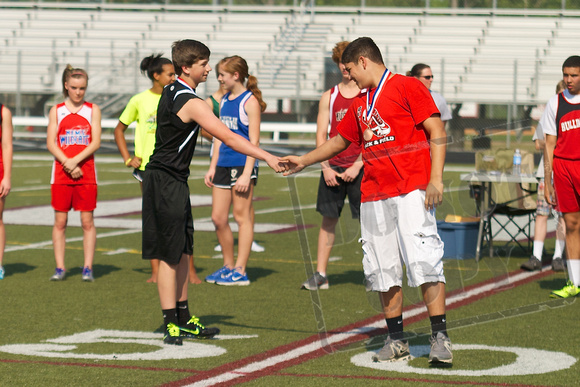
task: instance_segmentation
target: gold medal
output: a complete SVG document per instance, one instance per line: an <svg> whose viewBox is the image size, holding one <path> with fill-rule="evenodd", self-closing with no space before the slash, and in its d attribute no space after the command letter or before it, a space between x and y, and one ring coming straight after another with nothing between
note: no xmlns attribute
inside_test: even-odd
<svg viewBox="0 0 580 387"><path fill-rule="evenodd" d="M367 142L371 140L373 136L373 133L371 129L369 128L367 128L363 133L363 137L366 142L367 140Z"/></svg>

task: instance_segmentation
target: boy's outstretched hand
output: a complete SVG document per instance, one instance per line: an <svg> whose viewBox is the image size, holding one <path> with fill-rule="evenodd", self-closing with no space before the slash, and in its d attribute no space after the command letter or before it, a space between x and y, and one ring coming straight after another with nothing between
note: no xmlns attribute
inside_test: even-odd
<svg viewBox="0 0 580 387"><path fill-rule="evenodd" d="M284 172L288 170L288 166L287 163L280 158L272 155L265 160L267 162L268 166L278 173Z"/></svg>
<svg viewBox="0 0 580 387"><path fill-rule="evenodd" d="M302 164L301 159L299 156L295 156L291 155L290 156L286 156L281 158L282 162L286 163L286 168L287 166L286 172L282 175L287 176L297 173L303 170L306 166L307 165Z"/></svg>

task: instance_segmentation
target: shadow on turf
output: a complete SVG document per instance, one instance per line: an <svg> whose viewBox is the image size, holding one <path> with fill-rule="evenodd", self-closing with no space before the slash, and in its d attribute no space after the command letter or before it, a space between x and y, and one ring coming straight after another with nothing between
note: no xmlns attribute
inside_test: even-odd
<svg viewBox="0 0 580 387"><path fill-rule="evenodd" d="M226 315L205 315L201 316L197 315L200 319L200 321L204 326L209 327L216 327L220 328L224 326L247 328L257 330L273 331L282 332L307 333L314 333L310 330L288 329L281 329L277 327L276 328L265 326L259 326L235 323L230 320L236 319L236 316ZM158 333L162 333L166 330L164 324L162 324L153 332Z"/></svg>
<svg viewBox="0 0 580 387"><path fill-rule="evenodd" d="M12 263L10 264L6 264L4 265L5 271L5 277L9 277L15 274L25 273L30 271L36 268L36 266L32 266L25 263Z"/></svg>
<svg viewBox="0 0 580 387"><path fill-rule="evenodd" d="M264 278L272 274L277 273L277 272L273 270L260 267L253 267L247 269L247 274L251 281L255 281L261 278Z"/></svg>
<svg viewBox="0 0 580 387"><path fill-rule="evenodd" d="M329 283L332 285L345 284L351 284L360 285L364 284L364 275L361 269L358 271L352 270L337 274L332 274L328 276Z"/></svg>
<svg viewBox="0 0 580 387"><path fill-rule="evenodd" d="M538 281L538 284L541 289L544 289L552 291L552 290L561 289L566 283L566 279L562 278L554 278L550 279L546 279Z"/></svg>
<svg viewBox="0 0 580 387"><path fill-rule="evenodd" d="M95 264L93 266L93 275L95 279L103 277L113 272L121 270L119 267L111 265ZM81 275L83 268L81 267L74 267L67 271L67 277L77 275Z"/></svg>
<svg viewBox="0 0 580 387"><path fill-rule="evenodd" d="M151 269L150 267L148 268L137 268L131 269L135 272L149 276L151 276ZM206 271L206 269L200 268L196 266L195 268L198 275Z"/></svg>

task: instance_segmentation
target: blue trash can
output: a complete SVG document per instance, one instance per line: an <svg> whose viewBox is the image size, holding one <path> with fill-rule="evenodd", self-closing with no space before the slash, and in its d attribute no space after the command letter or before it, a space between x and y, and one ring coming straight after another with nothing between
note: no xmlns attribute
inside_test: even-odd
<svg viewBox="0 0 580 387"><path fill-rule="evenodd" d="M443 258L457 259L474 258L476 251L479 227L479 222L465 222L453 223L441 221L437 221L438 232L445 245Z"/></svg>

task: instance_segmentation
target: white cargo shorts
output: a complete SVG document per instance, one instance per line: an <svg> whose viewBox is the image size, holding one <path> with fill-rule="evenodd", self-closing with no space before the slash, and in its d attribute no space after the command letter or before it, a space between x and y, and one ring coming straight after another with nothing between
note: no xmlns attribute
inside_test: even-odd
<svg viewBox="0 0 580 387"><path fill-rule="evenodd" d="M427 211L424 206L425 190L416 190L407 194L378 201L361 203L361 238L363 253L363 265L367 290L385 292L394 286L402 286L403 272L403 264L406 268L408 285L412 287L417 287L426 283L445 282L442 259L444 245L438 234L435 215L435 211Z"/></svg>

